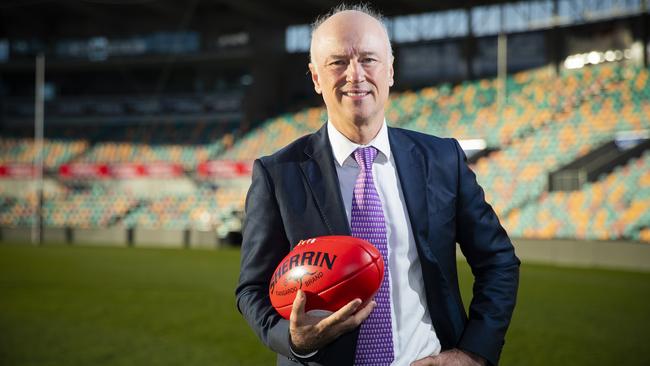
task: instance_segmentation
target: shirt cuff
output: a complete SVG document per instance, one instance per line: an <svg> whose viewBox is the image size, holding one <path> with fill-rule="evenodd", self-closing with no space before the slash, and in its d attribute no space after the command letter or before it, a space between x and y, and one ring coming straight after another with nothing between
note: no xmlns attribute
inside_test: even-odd
<svg viewBox="0 0 650 366"><path fill-rule="evenodd" d="M291 348L290 347L291 352L294 356L298 358L305 359L309 358L317 354L318 352L318 350L312 352L307 354L301 354L297 353Z"/></svg>

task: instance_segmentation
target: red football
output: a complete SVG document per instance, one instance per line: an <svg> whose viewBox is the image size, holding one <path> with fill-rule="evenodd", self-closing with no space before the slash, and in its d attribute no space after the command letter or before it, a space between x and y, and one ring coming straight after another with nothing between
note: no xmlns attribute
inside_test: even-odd
<svg viewBox="0 0 650 366"><path fill-rule="evenodd" d="M272 305L283 318L289 319L293 302L298 290L302 289L307 296L306 311L319 310L334 312L358 297L365 303L377 292L384 275L384 263L379 250L367 241L349 236L324 236L300 241L296 246L278 265L270 281L269 292Z"/></svg>

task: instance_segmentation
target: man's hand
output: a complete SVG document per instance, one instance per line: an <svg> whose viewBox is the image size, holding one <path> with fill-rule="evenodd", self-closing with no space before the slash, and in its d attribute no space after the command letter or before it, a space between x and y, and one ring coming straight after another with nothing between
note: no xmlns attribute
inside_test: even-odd
<svg viewBox="0 0 650 366"><path fill-rule="evenodd" d="M355 299L334 313L326 317L318 317L305 314L306 295L300 290L298 290L292 308L290 316L290 338L292 350L299 354L307 354L317 350L328 344L343 334L359 326L370 314L376 303L373 301L368 302L363 308L358 309L361 304L361 299Z"/></svg>
<svg viewBox="0 0 650 366"><path fill-rule="evenodd" d="M482 357L457 349L450 349L452 350L445 351L435 356L430 356L416 361L411 364L411 366L485 366L486 362Z"/></svg>

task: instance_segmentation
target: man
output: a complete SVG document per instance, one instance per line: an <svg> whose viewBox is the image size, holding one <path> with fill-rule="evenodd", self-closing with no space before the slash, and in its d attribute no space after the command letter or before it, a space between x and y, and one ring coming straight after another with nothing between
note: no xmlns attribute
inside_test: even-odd
<svg viewBox="0 0 650 366"><path fill-rule="evenodd" d="M322 95L328 112L328 123L315 133L299 139L273 155L256 160L246 206L239 285L236 291L238 308L265 345L277 353L279 365L474 365L497 364L515 302L518 283L519 263L511 243L466 163L464 154L456 141L387 127L384 114L390 88L393 84L393 56L386 30L379 18L366 8L357 6L352 8L339 7L315 24L312 37L310 70L316 92ZM367 215L375 215L380 224L372 231L379 240L369 239L381 250L389 269L376 298L362 307L358 298L330 316L318 317L305 314L305 295L298 291L289 322L280 317L269 303L268 286L273 271L282 258L302 239L325 235L350 235L364 237L357 229L359 220L372 220ZM468 317L465 312L459 292L456 265L456 242L460 246L475 276L474 293ZM363 209L366 200L378 203L373 212Z"/></svg>

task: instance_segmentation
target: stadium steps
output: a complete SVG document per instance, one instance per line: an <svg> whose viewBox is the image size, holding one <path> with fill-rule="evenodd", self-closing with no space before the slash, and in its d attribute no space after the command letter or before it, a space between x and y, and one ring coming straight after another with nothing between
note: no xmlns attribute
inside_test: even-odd
<svg viewBox="0 0 650 366"><path fill-rule="evenodd" d="M127 209L124 213L120 214L116 214L107 221L107 227L111 227L117 224L125 218L130 214L148 205L148 204L149 203L144 200L138 200L138 201Z"/></svg>
<svg viewBox="0 0 650 366"><path fill-rule="evenodd" d="M620 148L615 141L610 141L559 169L549 174L549 191L568 190L578 190L581 186L587 182L593 182L597 180L599 176L610 173L618 166L626 165L629 160L635 158L639 158L646 150L650 149L650 140L646 140L631 148L627 149Z"/></svg>
<svg viewBox="0 0 650 366"><path fill-rule="evenodd" d="M589 83L584 88L588 92L568 94L558 100L567 100L562 104L558 104L557 119L551 120L525 138L513 141L512 146L506 146L487 164L477 164L477 174L486 188L487 196L495 199L495 207L500 214L506 216L515 210L521 209L532 198L540 198L544 194L548 179L544 173L556 169L587 152L596 146L612 138L615 131L647 128L648 121L643 112L643 102L637 98L638 110L622 114L619 103L611 103L611 97L628 88L627 81L619 78L608 68L598 71L610 80L596 85L593 79L595 71L587 71L557 80L557 85L571 85L570 90L580 90L580 83L576 88L576 80L582 80ZM635 94L619 95L621 104L628 105L634 98ZM532 179L522 179L515 175L525 175ZM634 71L638 73L648 73L645 69Z"/></svg>
<svg viewBox="0 0 650 366"><path fill-rule="evenodd" d="M89 139L88 144L84 150L77 153L73 155L68 159L64 162L61 163L63 164L69 164L81 161L83 161L84 157L88 155L93 149L96 144L95 140L90 140Z"/></svg>
<svg viewBox="0 0 650 366"><path fill-rule="evenodd" d="M596 182L586 184L578 191L557 191L543 194L539 200L521 208L514 210L508 215L501 218L504 226L512 236L543 239L548 238L571 238L597 240L624 239L650 241L650 183L650 150L647 150L641 157L632 159L622 166L618 166L609 174L600 176Z"/></svg>

